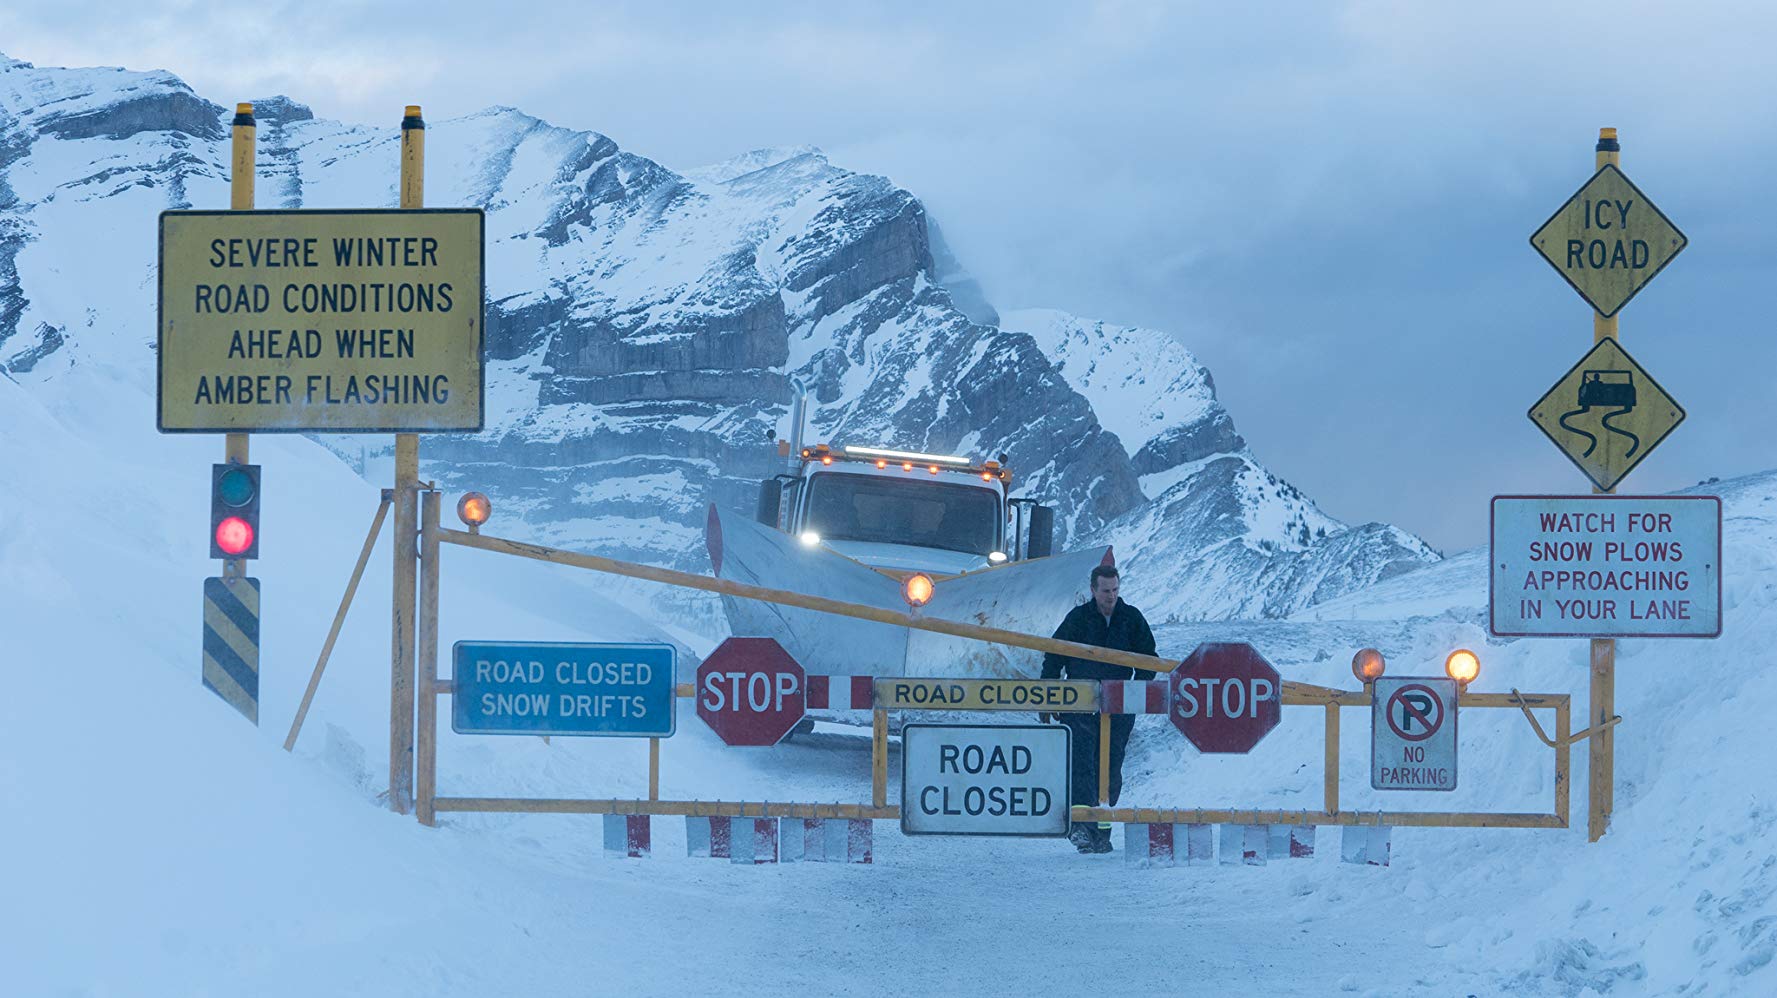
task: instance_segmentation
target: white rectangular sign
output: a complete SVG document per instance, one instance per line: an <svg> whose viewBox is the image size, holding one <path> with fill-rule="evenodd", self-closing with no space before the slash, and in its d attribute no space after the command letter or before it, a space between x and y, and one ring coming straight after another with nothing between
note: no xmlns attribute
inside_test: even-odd
<svg viewBox="0 0 1777 998"><path fill-rule="evenodd" d="M1457 787L1457 749L1458 689L1455 681L1445 677L1382 677L1373 682L1372 726L1372 787L1381 790L1419 790L1450 791Z"/></svg>
<svg viewBox="0 0 1777 998"><path fill-rule="evenodd" d="M1070 730L1064 725L963 725L909 724L902 728L903 774L901 817L903 834L1066 836L1070 826Z"/></svg>
<svg viewBox="0 0 1777 998"><path fill-rule="evenodd" d="M1594 495L1590 496L1498 496L1493 499L1490 575L1490 631L1499 636L1621 637L1717 637L1721 631L1721 502L1714 496L1655 497Z"/></svg>

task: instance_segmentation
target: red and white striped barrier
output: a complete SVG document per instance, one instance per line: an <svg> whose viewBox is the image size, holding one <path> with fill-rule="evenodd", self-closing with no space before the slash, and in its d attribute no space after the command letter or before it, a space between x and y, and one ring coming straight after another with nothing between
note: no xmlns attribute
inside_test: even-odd
<svg viewBox="0 0 1777 998"><path fill-rule="evenodd" d="M1266 825L1235 825L1225 824L1221 826L1220 845L1220 864L1225 865L1265 865L1268 859L1269 846Z"/></svg>
<svg viewBox="0 0 1777 998"><path fill-rule="evenodd" d="M1186 824L1188 844L1187 860L1189 865L1212 865L1214 861L1215 832L1213 824Z"/></svg>
<svg viewBox="0 0 1777 998"><path fill-rule="evenodd" d="M807 677L806 708L812 710L868 710L874 707L873 676L811 675ZM1101 680L1100 685L1104 714L1166 714L1169 706L1169 684L1163 680Z"/></svg>
<svg viewBox="0 0 1777 998"><path fill-rule="evenodd" d="M778 862L778 823L775 819L765 818L757 819L735 818L730 820L730 857L732 862L744 864L774 864Z"/></svg>
<svg viewBox="0 0 1777 998"><path fill-rule="evenodd" d="M689 857L726 858L736 863L763 864L778 862L778 818L735 818L720 816L707 817L687 816L687 853Z"/></svg>
<svg viewBox="0 0 1777 998"><path fill-rule="evenodd" d="M1310 858L1314 856L1317 827L1310 825L1289 825L1288 847L1287 858Z"/></svg>
<svg viewBox="0 0 1777 998"><path fill-rule="evenodd" d="M1343 832L1341 858L1344 862L1367 865L1390 866L1391 828L1387 826L1345 826Z"/></svg>
<svg viewBox="0 0 1777 998"><path fill-rule="evenodd" d="M868 819L849 819L841 818L819 819L784 818L780 820L779 851L781 862L813 862L873 864L873 822Z"/></svg>
<svg viewBox="0 0 1777 998"><path fill-rule="evenodd" d="M1270 825L1268 829L1268 859L1313 858L1316 826L1286 825Z"/></svg>
<svg viewBox="0 0 1777 998"><path fill-rule="evenodd" d="M1126 862L1146 866L1175 866L1177 834L1184 826L1165 823L1125 823L1124 849Z"/></svg>
<svg viewBox="0 0 1777 998"><path fill-rule="evenodd" d="M1165 681L1119 680L1100 680L1102 712L1108 714L1166 714L1168 710L1168 685Z"/></svg>
<svg viewBox="0 0 1777 998"><path fill-rule="evenodd" d="M647 815L623 815L609 814L604 816L603 831L603 844L606 854L615 858L647 858L651 851L651 818Z"/></svg>
<svg viewBox="0 0 1777 998"><path fill-rule="evenodd" d="M687 817L687 855L694 858L714 858L753 864L807 862L873 864L873 822L867 819L739 818L717 817ZM607 846L611 840L611 824L607 820Z"/></svg>
<svg viewBox="0 0 1777 998"><path fill-rule="evenodd" d="M839 676L811 675L807 677L806 709L837 710L868 710L873 708L873 678L866 676Z"/></svg>
<svg viewBox="0 0 1777 998"><path fill-rule="evenodd" d="M1215 826L1208 824L1131 823L1125 823L1125 861L1131 864L1143 866L1176 866L1181 854L1188 865L1209 865L1215 861ZM1315 826L1265 826L1221 825L1221 862L1230 865L1264 865L1269 859L1312 858L1314 852Z"/></svg>

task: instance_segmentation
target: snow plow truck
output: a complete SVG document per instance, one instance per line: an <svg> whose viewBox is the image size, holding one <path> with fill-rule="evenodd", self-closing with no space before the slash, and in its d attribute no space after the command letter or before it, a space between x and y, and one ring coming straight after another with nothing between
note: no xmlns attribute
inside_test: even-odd
<svg viewBox="0 0 1777 998"><path fill-rule="evenodd" d="M1047 636L1071 607L1085 600L1092 567L1113 562L1109 546L1052 555L1053 509L1010 495L1012 475L1005 462L856 445L801 445L799 440L782 449L789 470L761 483L754 517L710 507L705 543L719 578L927 616ZM774 637L810 674L995 678L1035 677L1041 669L1038 652L814 611L723 596L731 634Z"/></svg>

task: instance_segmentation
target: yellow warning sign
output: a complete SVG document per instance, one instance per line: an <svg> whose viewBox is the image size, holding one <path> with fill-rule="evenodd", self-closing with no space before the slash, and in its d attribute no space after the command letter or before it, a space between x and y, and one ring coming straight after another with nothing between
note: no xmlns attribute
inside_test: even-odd
<svg viewBox="0 0 1777 998"><path fill-rule="evenodd" d="M1530 238L1531 245L1604 317L1613 316L1687 245L1686 237L1613 165L1605 165Z"/></svg>
<svg viewBox="0 0 1777 998"><path fill-rule="evenodd" d="M1529 416L1596 486L1609 492L1660 443L1685 417L1685 411L1612 338L1606 337L1589 352L1530 409Z"/></svg>
<svg viewBox="0 0 1777 998"><path fill-rule="evenodd" d="M162 432L375 432L480 431L483 423L483 213L478 209L314 211L167 211L160 218L158 426Z"/></svg>

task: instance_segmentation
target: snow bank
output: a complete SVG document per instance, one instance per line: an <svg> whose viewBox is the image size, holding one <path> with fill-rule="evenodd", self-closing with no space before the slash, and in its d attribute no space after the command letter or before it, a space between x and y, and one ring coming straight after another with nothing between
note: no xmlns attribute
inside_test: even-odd
<svg viewBox="0 0 1777 998"><path fill-rule="evenodd" d="M1339 865L1336 835L1323 830L1317 860L1250 868L1128 870L1119 858L1081 859L1056 842L909 840L879 822L876 867L755 869L683 859L680 823L658 821L655 860L617 863L599 857L597 819L551 816L452 816L436 831L383 811L387 544L379 550L296 755L277 748L376 500L374 491L319 446L297 438L255 438L254 455L266 468L264 728L250 728L197 683L197 617L206 475L217 440L153 435L146 398L81 366L29 392L0 380L1 459L11 496L0 510L0 566L11 681L0 710L0 793L11 805L5 911L0 953L13 994L484 994L522 991L1008 993L1053 986L1226 993L1769 993L1775 987L1777 814L1761 765L1777 678L1756 664L1777 635L1777 476L1725 484L1729 550L1726 635L1716 642L1624 642L1621 650L1618 819L1601 845L1569 832L1397 830L1390 870ZM1455 644L1482 651L1482 688L1584 692L1583 641L1489 642L1479 621L1480 558L1467 556L1389 581L1358 601L1373 619L1190 625L1162 630L1162 648L1179 653L1208 636L1252 640L1291 677L1344 685L1351 649L1373 643L1389 654L1393 673L1430 672ZM1249 758L1198 757L1160 718L1143 720L1128 768L1128 803L1313 807L1319 802L1319 717L1294 707ZM574 573L452 549L446 553L445 644L460 637L623 640L657 635ZM663 753L667 796L864 800L869 765L860 739L833 733L765 752L723 749L689 711ZM440 779L446 793L642 796L645 745L622 741L445 736ZM1549 753L1504 711L1464 719L1463 789L1419 806L1539 809L1551 798ZM1365 791L1366 725L1350 715L1343 745L1348 806L1386 806ZM1583 825L1584 766L1576 766L1575 813Z"/></svg>

